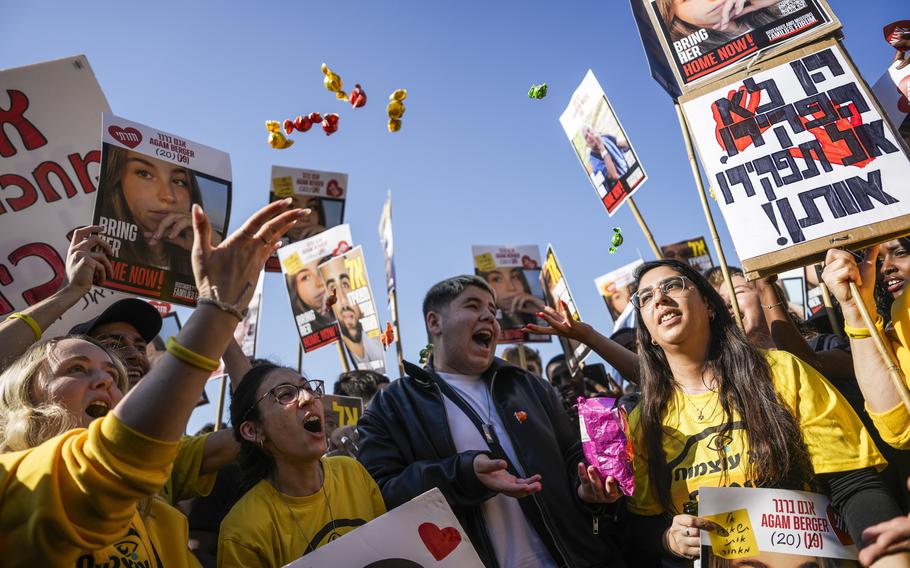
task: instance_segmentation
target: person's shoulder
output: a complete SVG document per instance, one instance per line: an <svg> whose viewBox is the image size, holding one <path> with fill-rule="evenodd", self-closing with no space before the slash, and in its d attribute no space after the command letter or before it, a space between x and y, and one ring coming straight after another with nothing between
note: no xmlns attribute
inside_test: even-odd
<svg viewBox="0 0 910 568"><path fill-rule="evenodd" d="M365 471L362 465L355 459L349 456L342 456L332 456L324 457L323 460L324 467L328 470L343 475L359 474L361 470Z"/></svg>
<svg viewBox="0 0 910 568"><path fill-rule="evenodd" d="M262 514L269 501L267 481L263 479L248 491L238 500L227 514L222 522L221 530L223 535L237 534L254 529L257 524L271 524L269 515Z"/></svg>

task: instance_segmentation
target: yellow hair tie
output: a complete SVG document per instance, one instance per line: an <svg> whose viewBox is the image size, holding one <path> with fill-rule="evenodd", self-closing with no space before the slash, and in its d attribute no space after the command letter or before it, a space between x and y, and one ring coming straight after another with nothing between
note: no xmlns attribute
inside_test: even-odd
<svg viewBox="0 0 910 568"><path fill-rule="evenodd" d="M179 360L194 367L210 372L217 370L220 365L219 361L207 357L191 350L178 343L173 336L168 339L166 346L166 351Z"/></svg>
<svg viewBox="0 0 910 568"><path fill-rule="evenodd" d="M43 333L39 325L33 318L26 314L19 312L11 314L6 320L11 320L16 319L20 320L27 324L32 330L34 334L35 341L39 341L41 338Z"/></svg>
<svg viewBox="0 0 910 568"><path fill-rule="evenodd" d="M872 337L869 328L857 328L851 327L845 324L844 331L848 338L853 339L863 339ZM876 328L880 333L883 329L884 321L881 315L879 314L874 324Z"/></svg>

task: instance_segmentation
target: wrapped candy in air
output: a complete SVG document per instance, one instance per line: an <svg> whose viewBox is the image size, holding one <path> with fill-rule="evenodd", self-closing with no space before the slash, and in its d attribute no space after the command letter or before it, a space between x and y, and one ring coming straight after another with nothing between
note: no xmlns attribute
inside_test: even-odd
<svg viewBox="0 0 910 568"><path fill-rule="evenodd" d="M609 475L616 479L624 495L631 496L634 490L633 461L633 450L626 411L617 404L617 399L609 398L590 398L578 397L579 424L584 454L588 464L595 467L604 481Z"/></svg>

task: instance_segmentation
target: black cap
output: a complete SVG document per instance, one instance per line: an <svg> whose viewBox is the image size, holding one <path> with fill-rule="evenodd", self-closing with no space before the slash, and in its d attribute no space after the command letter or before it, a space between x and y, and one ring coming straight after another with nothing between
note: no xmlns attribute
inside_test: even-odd
<svg viewBox="0 0 910 568"><path fill-rule="evenodd" d="M109 323L118 322L127 323L135 327L146 342L151 342L160 332L162 325L162 319L157 309L146 301L136 298L127 298L116 302L109 306L99 315L93 319L76 325L69 331L69 335L90 335L97 326Z"/></svg>

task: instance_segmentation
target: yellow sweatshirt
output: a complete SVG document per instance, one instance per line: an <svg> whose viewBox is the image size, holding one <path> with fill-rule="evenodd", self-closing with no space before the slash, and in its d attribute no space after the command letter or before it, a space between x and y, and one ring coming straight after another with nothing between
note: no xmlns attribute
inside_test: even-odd
<svg viewBox="0 0 910 568"><path fill-rule="evenodd" d="M905 378L905 382L910 381L910 304L910 294L902 293L895 301L892 306L891 311L893 330L887 330L886 335L889 340ZM867 410L876 428L884 441L895 448L905 450L910 448L910 414L903 403L898 403L893 409L880 413L875 413Z"/></svg>
<svg viewBox="0 0 910 568"><path fill-rule="evenodd" d="M187 526L185 517L158 497L152 500L149 515L144 519L137 513L137 503L158 493L168 478L179 444L151 439L127 427L111 414L90 424L89 429L75 429L55 437L34 448L0 455L0 557L4 566L15 567L51 566L55 567L138 566L176 568L199 565L187 548Z"/></svg>

